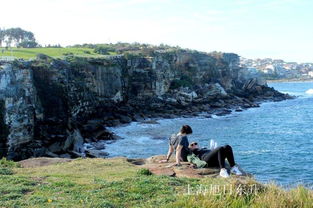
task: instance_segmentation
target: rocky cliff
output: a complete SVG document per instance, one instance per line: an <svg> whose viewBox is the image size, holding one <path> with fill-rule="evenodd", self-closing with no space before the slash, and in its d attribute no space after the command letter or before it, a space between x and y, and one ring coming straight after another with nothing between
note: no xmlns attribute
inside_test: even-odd
<svg viewBox="0 0 313 208"><path fill-rule="evenodd" d="M241 110L243 108L256 107L260 101L267 100L279 101L290 97L267 87L266 83L257 77L248 76L239 65L239 56L235 54L217 53L208 54L192 51L177 50L173 51L155 51L152 57L132 56L128 55L110 56L99 58L88 58L69 56L64 59L54 59L40 54L36 60L0 63L0 156L5 156L11 159L19 160L35 156L68 157L91 156L104 157L105 153L95 150L84 151L83 143L100 140L115 139L116 137L106 130L106 126L111 126L154 117L169 117L185 115L195 115L200 112L217 112L221 114L229 113L231 109Z"/></svg>

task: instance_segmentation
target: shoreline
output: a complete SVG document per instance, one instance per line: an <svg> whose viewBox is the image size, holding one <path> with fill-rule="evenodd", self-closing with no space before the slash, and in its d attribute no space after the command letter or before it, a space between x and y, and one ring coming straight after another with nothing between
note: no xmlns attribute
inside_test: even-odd
<svg viewBox="0 0 313 208"><path fill-rule="evenodd" d="M91 150L98 150L102 151L105 155L105 158L111 158L115 157L110 155L109 153L105 151L108 144L110 144L114 143L118 140L121 139L125 139L119 135L112 131L111 128L116 128L128 126L132 124L132 123L147 124L159 124L159 120L167 119L188 118L195 118L199 117L211 119L215 117L212 116L221 117L231 115L236 112L240 113L241 112L245 111L251 108L260 108L262 104L269 103L279 102L291 99L295 99L298 97L294 96L290 98L278 101L271 99L260 100L255 102L253 102L253 106L248 107L238 106L232 106L232 108L214 108L207 111L194 112L186 114L173 114L172 113L170 117L167 116L163 117L147 117L136 121L132 121L128 123L119 124L114 126L108 127L110 128L106 130L111 133L116 139L108 140L103 140L92 142L87 142L83 143L86 144L90 146L90 148L85 149L86 151ZM101 149L97 149L96 147L98 143L103 143L104 145L105 146Z"/></svg>
<svg viewBox="0 0 313 208"><path fill-rule="evenodd" d="M294 181L290 180L289 182L285 183L281 181L278 179L275 180L270 178L265 180L264 181L264 177L262 181L262 177L258 178L256 177L261 175L253 175L257 178L254 179L263 184L274 183L280 187L286 190L287 190L294 187L299 184L299 182L298 180ZM142 122L130 122L132 123L126 124L124 124L128 126L134 124L136 124L131 128L127 128L128 130L127 131L132 131L132 129L137 127L141 125L141 124L145 124L145 122L141 123ZM161 124L161 128L162 126L162 120L160 123L160 119L165 119L163 118L152 118L149 123L150 124ZM133 155L126 153L124 153L125 157L129 158L142 159L142 158ZM237 116L233 117L232 117L236 112L234 111L226 115L222 115L229 118L236 119ZM200 114L197 116L193 116L189 118L201 118L205 119L206 115L202 115ZM268 101L270 102L263 102L260 106L260 108L264 105L262 104L267 104L272 105L276 102ZM310 186L311 185L307 182L304 182L300 184L306 187ZM159 126L157 125L149 125L148 128L159 128ZM108 155L108 158L112 158L119 157L121 156L114 155L112 156ZM156 151L152 151L153 155L162 154ZM214 117L209 120L212 120L212 123L217 121ZM149 154L147 154L143 157L148 157L153 156ZM126 132L122 130L122 136ZM116 132L112 129L109 130L115 133ZM124 125L121 126L117 126L117 128L123 127ZM258 113L263 112L259 109ZM181 118L185 118L183 117L178 117L178 119ZM211 116L215 115L216 114L211 114ZM286 102L290 102L287 99ZM128 148L132 148L129 145ZM243 109L245 110L243 111L247 110L249 109ZM250 109L254 111L255 113L254 109ZM120 143L118 144L124 144L122 143L124 142ZM237 115L239 115L239 111ZM169 123L167 122L165 121L165 123ZM125 140L128 138L124 138ZM111 149L112 151L112 147L111 145ZM145 133L144 136L146 136ZM152 137L149 138L152 139ZM249 171L248 168L247 171ZM221 116L216 116L219 117ZM173 119L168 119L171 120ZM148 131L150 130L145 130ZM119 132L121 131L116 131Z"/></svg>
<svg viewBox="0 0 313 208"><path fill-rule="evenodd" d="M290 82L313 82L313 78L311 79L286 79L270 80L266 80L267 83L275 83Z"/></svg>

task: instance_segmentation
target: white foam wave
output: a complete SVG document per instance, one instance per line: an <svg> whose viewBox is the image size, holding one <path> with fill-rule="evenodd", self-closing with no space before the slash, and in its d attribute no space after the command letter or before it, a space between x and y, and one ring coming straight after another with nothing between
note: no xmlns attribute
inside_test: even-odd
<svg viewBox="0 0 313 208"><path fill-rule="evenodd" d="M287 94L297 96L304 94L302 93L304 92L300 93L302 92L287 91L278 91L285 94Z"/></svg>
<svg viewBox="0 0 313 208"><path fill-rule="evenodd" d="M311 95L313 95L313 89L310 89L305 92L305 93Z"/></svg>
<svg viewBox="0 0 313 208"><path fill-rule="evenodd" d="M259 154L271 152L271 150L261 149L263 150L255 150L243 151L239 152L244 155Z"/></svg>

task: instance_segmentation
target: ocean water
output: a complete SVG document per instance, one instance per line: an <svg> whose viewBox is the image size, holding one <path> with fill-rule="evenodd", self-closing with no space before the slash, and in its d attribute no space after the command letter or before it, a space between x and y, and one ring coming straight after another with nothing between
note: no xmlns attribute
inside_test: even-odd
<svg viewBox="0 0 313 208"><path fill-rule="evenodd" d="M303 184L311 188L313 184L313 82L290 82L286 83L271 83L268 85L282 92L298 96L296 99L279 102L269 102L261 104L261 107L248 109L242 112L233 112L232 114L222 117L213 116L213 118L206 118L202 116L191 118L166 119L158 120L159 124L144 124L135 122L123 127L110 128L112 131L123 138L111 144L107 144L105 151L109 153L111 157L118 156L124 156L132 158L140 158L147 157L158 154L167 154L168 142L167 138L173 133L177 133L182 125L187 124L193 128L194 133L188 137L189 141L196 141L203 147L208 147L210 139L214 139L219 145L230 144L233 148L236 162L246 171L253 174L258 181L265 182L274 182L285 187Z"/></svg>

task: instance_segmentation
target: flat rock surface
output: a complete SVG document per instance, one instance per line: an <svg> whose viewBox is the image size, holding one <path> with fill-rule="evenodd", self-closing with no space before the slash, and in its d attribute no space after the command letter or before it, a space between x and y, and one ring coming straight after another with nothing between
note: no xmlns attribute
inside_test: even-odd
<svg viewBox="0 0 313 208"><path fill-rule="evenodd" d="M52 158L44 157L40 157L38 158L32 158L20 161L19 164L24 168L32 168L37 167L46 166L54 164L68 162L72 161L72 159L62 158Z"/></svg>
<svg viewBox="0 0 313 208"><path fill-rule="evenodd" d="M190 163L186 162L181 162L182 166L172 166L175 162L175 158L171 157L168 163L159 163L160 160L162 160L166 159L166 155L155 155L157 156L153 156L146 159L128 159L127 161L135 165L137 165L143 168L146 168L150 170L153 174L158 175L163 175L177 177L199 178L208 177L218 177L219 175L219 171L221 171L217 168L193 168ZM239 169L245 174L242 176L235 176L238 177L251 176L251 175L244 172L239 166Z"/></svg>
<svg viewBox="0 0 313 208"><path fill-rule="evenodd" d="M200 178L207 177L218 177L220 169L216 168L201 168L197 169L192 167L191 163L187 162L182 162L180 166L174 166L175 162L175 158L173 157L170 158L169 162L165 163L159 163L160 160L166 159L166 155L157 155L144 159L131 159L125 158L128 162L132 164L141 168L146 168L150 170L150 172L156 175L162 175L176 177ZM19 164L24 168L32 168L45 166L72 161L72 159L62 158L58 158L40 157L38 158L32 158L20 161ZM244 171L239 167L239 169L245 174L242 176L234 176L239 178L243 178L246 176L252 176Z"/></svg>

